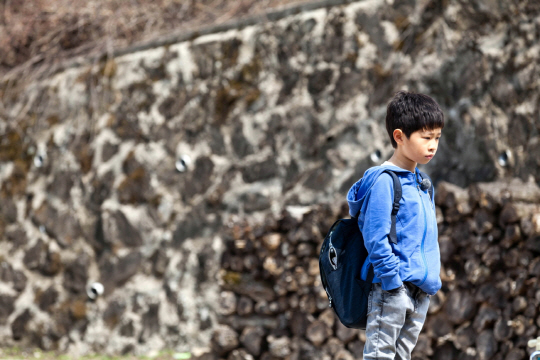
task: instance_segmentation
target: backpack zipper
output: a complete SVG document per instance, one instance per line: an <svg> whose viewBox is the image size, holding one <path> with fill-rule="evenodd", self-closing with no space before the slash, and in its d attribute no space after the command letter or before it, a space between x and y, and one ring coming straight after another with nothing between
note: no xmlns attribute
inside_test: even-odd
<svg viewBox="0 0 540 360"><path fill-rule="evenodd" d="M420 192L420 188L418 184L417 187L420 199L422 206L424 218L424 231L422 240L421 245L421 252L422 258L424 263L425 271L424 277L420 285L421 286L426 281L428 273L428 268L424 250L425 241L427 230L427 219L425 206Z"/></svg>
<svg viewBox="0 0 540 360"><path fill-rule="evenodd" d="M332 231L329 236L329 244L328 257L330 264L334 270L337 270L337 252L335 248L332 243L331 237L332 235ZM333 259L335 259L335 263L334 263Z"/></svg>
<svg viewBox="0 0 540 360"><path fill-rule="evenodd" d="M331 243L330 242L330 247L328 253L329 260L331 267L332 265L333 270L337 270L337 253L335 249Z"/></svg>

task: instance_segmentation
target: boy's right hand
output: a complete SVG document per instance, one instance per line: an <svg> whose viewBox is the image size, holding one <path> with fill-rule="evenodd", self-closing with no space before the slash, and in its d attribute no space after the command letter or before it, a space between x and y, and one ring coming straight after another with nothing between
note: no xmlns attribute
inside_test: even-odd
<svg viewBox="0 0 540 360"><path fill-rule="evenodd" d="M391 294L395 294L398 293L403 287L404 289L404 284L401 285L397 288L389 290L383 290L386 291L386 292Z"/></svg>

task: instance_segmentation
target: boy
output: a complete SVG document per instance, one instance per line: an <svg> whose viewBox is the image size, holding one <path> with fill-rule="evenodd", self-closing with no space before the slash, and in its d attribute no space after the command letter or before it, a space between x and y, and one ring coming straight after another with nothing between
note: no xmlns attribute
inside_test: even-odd
<svg viewBox="0 0 540 360"><path fill-rule="evenodd" d="M427 314L430 296L435 294L441 287L440 272L440 258L435 206L428 192L429 187L418 172L417 163L426 164L435 156L444 123L444 117L439 105L427 95L399 91L387 106L386 127L395 151L392 157L382 165L369 168L361 179L350 189L347 196L351 217L361 210L358 221L369 255L362 267L361 277L365 280L370 266L374 268L374 278L369 297L364 360L377 359L410 359ZM393 244L389 240L394 189L391 175L382 172L386 169L394 171L402 186L402 196L396 222L397 244Z"/></svg>

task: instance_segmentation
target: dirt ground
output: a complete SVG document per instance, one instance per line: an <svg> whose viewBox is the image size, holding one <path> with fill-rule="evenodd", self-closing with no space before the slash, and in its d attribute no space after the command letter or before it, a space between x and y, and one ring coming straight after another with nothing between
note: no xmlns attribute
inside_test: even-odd
<svg viewBox="0 0 540 360"><path fill-rule="evenodd" d="M219 24L234 19L261 13L270 9L294 3L304 3L308 0L0 0L0 69L0 78L23 67L28 71L76 56L85 56L127 46L145 40L151 39L174 30L196 28L201 26Z"/></svg>

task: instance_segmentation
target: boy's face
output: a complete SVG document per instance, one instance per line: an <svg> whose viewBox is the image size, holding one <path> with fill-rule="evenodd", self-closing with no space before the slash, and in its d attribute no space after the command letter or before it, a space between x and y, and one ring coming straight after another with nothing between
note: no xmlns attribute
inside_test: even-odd
<svg viewBox="0 0 540 360"><path fill-rule="evenodd" d="M401 148L404 156L413 161L420 164L427 164L434 156L438 148L439 140L443 129L439 129L429 130L420 130L411 134L410 138L408 138L402 133Z"/></svg>

